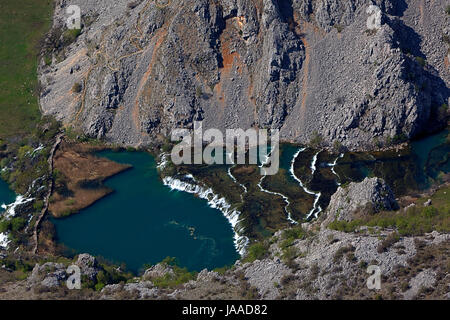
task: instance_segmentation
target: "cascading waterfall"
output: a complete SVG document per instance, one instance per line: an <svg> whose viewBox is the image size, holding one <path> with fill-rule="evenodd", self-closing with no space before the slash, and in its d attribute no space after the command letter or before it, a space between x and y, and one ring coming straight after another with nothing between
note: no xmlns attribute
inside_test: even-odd
<svg viewBox="0 0 450 320"><path fill-rule="evenodd" d="M0 248L7 249L10 242L9 237L8 239L8 234L6 233L0 233Z"/></svg>
<svg viewBox="0 0 450 320"><path fill-rule="evenodd" d="M326 164L329 166L327 167L331 167L331 170L334 175L339 179L336 180L336 184L339 186L341 185L340 181L339 183L340 177L335 170L335 166L337 165L338 160L344 157L344 153L341 153L335 160L333 163Z"/></svg>
<svg viewBox="0 0 450 320"><path fill-rule="evenodd" d="M306 150L306 148L300 148L294 156L292 161L291 162L290 172L292 177L297 181L302 189L307 193L315 196L315 200L313 206L313 207L307 216L307 220L313 216L317 218L319 213L323 210L322 209L318 204L319 200L320 200L321 194L320 192L316 193L312 191L309 190L303 183L295 174L294 167L295 162L300 153ZM313 175L316 170L316 167L317 157L320 152L315 155L311 164L311 169L313 173Z"/></svg>
<svg viewBox="0 0 450 320"><path fill-rule="evenodd" d="M232 174L231 170L237 166L237 164L234 164L234 165L228 168L227 172L229 177L232 179L234 183L239 185L244 190L244 194L248 192L248 190L246 186L238 182L238 181L234 175ZM230 158L228 159L231 159L231 163L235 163L234 162L231 157L232 153L226 153L226 156ZM241 194L241 200L244 201L243 198L243 194Z"/></svg>
<svg viewBox="0 0 450 320"><path fill-rule="evenodd" d="M234 183L240 186L244 190L244 194L246 194L248 191L247 187L244 185L238 182L236 178L232 173L231 170L236 167L236 165L232 165L234 166L229 167L227 172L229 177L233 180ZM244 196L242 193L240 196L242 201L244 201Z"/></svg>
<svg viewBox="0 0 450 320"><path fill-rule="evenodd" d="M160 157L160 161L157 165L157 169L162 170L164 170L166 168L169 163L169 154L167 153L162 153Z"/></svg>
<svg viewBox="0 0 450 320"><path fill-rule="evenodd" d="M6 219L9 219L15 217L16 213L16 211L15 211L18 206L22 205L34 200L33 198L28 198L22 195L18 195L15 200L16 201L8 205L4 204L1 205L1 208L5 210L3 214ZM10 242L8 233L4 232L5 233L0 233L0 248L7 249Z"/></svg>
<svg viewBox="0 0 450 320"><path fill-rule="evenodd" d="M290 206L290 202L288 197L280 193L271 191L266 189L262 186L262 183L266 176L265 174L260 180L258 184L258 186L262 192L264 192L273 195L281 196L286 203L286 205L284 209L287 215L288 220L293 224L298 224L298 222L293 219L290 210L287 208ZM269 158L270 158L271 150L268 155L266 155L265 159L259 167L260 168L261 168L267 164L268 164Z"/></svg>
<svg viewBox="0 0 450 320"><path fill-rule="evenodd" d="M16 215L15 208L16 210L17 206L22 205L29 202L35 200L32 198L28 198L22 195L18 195L16 198L14 203L8 205L4 204L1 205L2 209L6 210L4 215L6 218L10 218L15 216Z"/></svg>
<svg viewBox="0 0 450 320"><path fill-rule="evenodd" d="M312 173L313 177L314 176L316 169L316 165L318 157L318 155L319 155L321 151L320 151L314 155L312 160L311 167L310 166Z"/></svg>
<svg viewBox="0 0 450 320"><path fill-rule="evenodd" d="M240 225L241 220L240 217L240 212L235 209L233 209L226 199L215 194L211 188L205 188L199 185L198 184L192 175L185 175L183 179L191 181L185 181L172 177L167 177L163 178L163 183L171 189L197 195L199 198L207 200L210 207L221 211L232 226L234 233L234 244L237 251L241 256L245 254L249 239L245 236L241 236L243 229Z"/></svg>

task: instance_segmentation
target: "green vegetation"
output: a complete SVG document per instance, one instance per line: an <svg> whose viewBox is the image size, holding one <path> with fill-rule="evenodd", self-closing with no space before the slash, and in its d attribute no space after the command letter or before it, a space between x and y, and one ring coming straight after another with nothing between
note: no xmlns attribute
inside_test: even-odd
<svg viewBox="0 0 450 320"><path fill-rule="evenodd" d="M260 260L266 257L268 254L269 245L265 242L259 242L252 244L248 249L247 254L243 260L245 262L252 262L256 260Z"/></svg>
<svg viewBox="0 0 450 320"><path fill-rule="evenodd" d="M21 230L25 227L26 223L26 219L19 217L15 218L10 219L12 220L4 220L0 222L0 233L3 232L11 231L15 233Z"/></svg>
<svg viewBox="0 0 450 320"><path fill-rule="evenodd" d="M69 29L65 31L64 30L63 37L64 45L66 46L76 41L76 40L81 33L81 29Z"/></svg>
<svg viewBox="0 0 450 320"><path fill-rule="evenodd" d="M34 264L19 258L8 257L4 259L0 259L0 266L2 266L6 269L12 271L14 276L17 280L22 280L26 279L32 270L34 266Z"/></svg>
<svg viewBox="0 0 450 320"><path fill-rule="evenodd" d="M290 229L283 231L282 236L282 241L280 245L280 249L282 250L282 254L281 258L289 267L295 268L294 259L298 257L299 253L297 249L292 246L296 240L301 240L306 239L310 234L304 230L301 226L297 226Z"/></svg>
<svg viewBox="0 0 450 320"><path fill-rule="evenodd" d="M309 235L310 234L306 231L300 226L297 226L290 229L284 230L282 236L285 241L287 240L292 242L298 239L302 240L308 237Z"/></svg>
<svg viewBox="0 0 450 320"><path fill-rule="evenodd" d="M60 129L60 124L53 119L44 116L38 123L35 129L29 135L18 142L9 144L7 148L7 152L1 162L2 167L12 168L1 172L1 178L10 184L13 190L20 194L25 194L34 180L39 179L40 185L45 184L49 175L48 157L50 150L49 146ZM39 211L39 207L35 210Z"/></svg>
<svg viewBox="0 0 450 320"><path fill-rule="evenodd" d="M379 245L377 249L378 253L380 253L384 252L394 244L400 240L400 235L397 233L399 232L394 232L390 234L379 244Z"/></svg>
<svg viewBox="0 0 450 320"><path fill-rule="evenodd" d="M111 284L115 284L123 282L126 282L132 278L132 274L130 273L122 273L118 271L116 267L109 265L103 264L101 265L102 269L102 270L98 272L97 276L96 277L96 283L94 287L96 291L101 291L106 285Z"/></svg>
<svg viewBox="0 0 450 320"><path fill-rule="evenodd" d="M77 83L74 84L72 88L72 92L76 93L80 93L82 90L82 86L81 84L77 82Z"/></svg>
<svg viewBox="0 0 450 320"><path fill-rule="evenodd" d="M423 67L425 67L427 64L426 60L424 58L420 57L416 56L418 57L415 57L416 61Z"/></svg>
<svg viewBox="0 0 450 320"><path fill-rule="evenodd" d="M39 88L37 78L37 58L39 41L50 26L53 0L25 0L21 1L7 0L2 0L0 6L0 61L3 61L0 65L0 138L29 134L34 128L40 117L37 95Z"/></svg>
<svg viewBox="0 0 450 320"><path fill-rule="evenodd" d="M336 24L333 26L337 31L339 33L340 33L344 30L344 26L340 24Z"/></svg>
<svg viewBox="0 0 450 320"><path fill-rule="evenodd" d="M346 247L342 247L338 249L333 258L333 260L335 263L340 261L343 257L345 255L346 255L348 260L351 261L355 261L353 252L355 251L355 247L354 247L351 245L350 245Z"/></svg>
<svg viewBox="0 0 450 320"><path fill-rule="evenodd" d="M450 15L450 5L448 5L445 10L446 14Z"/></svg>
<svg viewBox="0 0 450 320"><path fill-rule="evenodd" d="M320 148L322 145L323 141L323 137L316 131L314 131L310 140L310 146L315 149Z"/></svg>
<svg viewBox="0 0 450 320"><path fill-rule="evenodd" d="M377 33L377 29L366 29L365 32L368 36L372 36L376 34Z"/></svg>
<svg viewBox="0 0 450 320"><path fill-rule="evenodd" d="M423 207L423 202L427 199L418 201L416 206L410 208L405 211L403 210L395 213L389 212L382 212L373 216L362 219L349 222L343 221L335 221L329 225L329 228L345 232L352 232L362 226L386 228L397 228L399 236L405 236L422 235L435 230L441 232L450 232L450 204L448 200L448 195L450 192L450 187L446 187L439 190L431 197L433 206Z"/></svg>
<svg viewBox="0 0 450 320"><path fill-rule="evenodd" d="M152 279L152 281L156 287L161 288L172 288L177 287L191 280L195 280L197 276L197 272L189 272L186 268L182 268L177 265L178 264L176 258L168 257L161 262L166 265L172 267L173 274L168 273L162 277Z"/></svg>

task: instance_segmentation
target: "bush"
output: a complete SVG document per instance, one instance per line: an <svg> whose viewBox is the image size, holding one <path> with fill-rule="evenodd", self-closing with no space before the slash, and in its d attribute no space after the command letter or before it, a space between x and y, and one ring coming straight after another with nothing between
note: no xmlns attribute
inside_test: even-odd
<svg viewBox="0 0 450 320"><path fill-rule="evenodd" d="M256 260L260 260L266 257L268 253L268 245L264 242L259 242L251 245L248 249L248 251L246 257L244 258L244 262L252 262Z"/></svg>
<svg viewBox="0 0 450 320"><path fill-rule="evenodd" d="M332 27L336 28L337 32L340 33L344 30L344 26L340 24L336 24Z"/></svg>
<svg viewBox="0 0 450 320"><path fill-rule="evenodd" d="M162 277L152 279L152 281L156 287L161 288L170 288L177 287L192 280L195 280L197 276L197 272L190 272L185 268L178 267L176 258L168 257L160 263L172 266L173 274L168 273Z"/></svg>
<svg viewBox="0 0 450 320"><path fill-rule="evenodd" d="M448 208L440 208L440 209L430 206L431 207L419 208L415 207L409 208L406 212L402 211L396 213L388 212L383 212L373 216L364 219L347 222L345 221L334 221L329 226L330 229L346 232L353 232L358 228L362 226L388 228L397 228L399 236L417 236L434 231L443 232L450 232L450 212Z"/></svg>
<svg viewBox="0 0 450 320"><path fill-rule="evenodd" d="M323 141L323 137L316 131L314 131L311 138L310 142L310 146L313 148L320 148L322 145Z"/></svg>
<svg viewBox="0 0 450 320"><path fill-rule="evenodd" d="M304 230L301 226L297 226L290 229L285 230L283 233L283 239L304 239L308 236L308 232Z"/></svg>
<svg viewBox="0 0 450 320"><path fill-rule="evenodd" d="M82 86L81 84L77 82L77 83L74 84L72 88L72 92L76 93L80 93L82 90Z"/></svg>
<svg viewBox="0 0 450 320"><path fill-rule="evenodd" d="M450 15L450 5L448 5L445 10L446 14Z"/></svg>
<svg viewBox="0 0 450 320"><path fill-rule="evenodd" d="M378 245L377 251L378 253L382 253L384 252L394 244L400 240L400 235L397 233L399 232L394 232L390 234Z"/></svg>
<svg viewBox="0 0 450 320"><path fill-rule="evenodd" d="M9 231L10 229L11 224L10 221L6 220L2 220L4 221L0 221L0 233L3 233Z"/></svg>
<svg viewBox="0 0 450 320"><path fill-rule="evenodd" d="M18 218L13 218L11 221L11 229L13 232L17 232L21 230L25 227L26 223L26 221L24 218L16 217Z"/></svg>
<svg viewBox="0 0 450 320"><path fill-rule="evenodd" d="M417 57L415 58L418 63L423 67L425 67L427 63L425 59L421 57Z"/></svg>
<svg viewBox="0 0 450 320"><path fill-rule="evenodd" d="M65 46L69 45L75 41L81 33L81 29L67 29L63 34L63 42Z"/></svg>

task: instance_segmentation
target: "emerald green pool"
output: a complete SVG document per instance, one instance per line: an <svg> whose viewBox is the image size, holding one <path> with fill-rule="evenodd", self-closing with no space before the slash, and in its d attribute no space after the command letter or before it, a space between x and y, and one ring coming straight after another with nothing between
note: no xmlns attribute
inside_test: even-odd
<svg viewBox="0 0 450 320"><path fill-rule="evenodd" d="M180 265L191 270L211 269L233 264L239 257L234 246L232 227L220 211L209 207L206 201L187 193L174 191L163 185L159 178L154 158L150 154L141 152L115 152L109 151L98 154L119 163L131 164L133 168L107 180L106 185L115 190L113 194L99 201L79 214L60 220L53 220L58 234L58 241L73 249L78 253L85 252L103 257L115 263L125 263L130 271L138 272L145 264L154 264L169 256L177 258ZM409 190L424 187L435 179L441 173L448 173L450 168L449 154L450 146L446 139L448 130L410 144L410 148L399 153L395 151L367 153L348 153L336 160L337 155L321 152L318 158L314 175L310 174L311 159L318 150L307 150L296 157L301 169L298 173L303 182L313 193L310 198L311 204L316 193L322 193L317 204L326 209L330 197L338 187L337 182L359 181L370 175L382 177L391 185L397 196ZM301 188L290 172L291 162L300 146L284 144L281 151L280 166L287 177L286 182L295 186L301 193ZM330 166L334 161L337 174L333 172ZM274 190L278 192L287 192L287 190Z"/></svg>
<svg viewBox="0 0 450 320"><path fill-rule="evenodd" d="M7 184L4 180L0 179L0 213L4 211L3 205L6 205L11 203L14 202L15 198L15 195L13 191L9 188Z"/></svg>
<svg viewBox="0 0 450 320"><path fill-rule="evenodd" d="M125 263L129 270L136 272L146 264L154 264L169 256L177 258L180 265L191 270L211 269L232 264L239 258L233 243L233 233L231 225L219 210L208 207L207 202L187 193L172 191L161 183L158 175L154 158L149 153L137 152L109 152L101 152L99 155L120 163L132 164L133 168L107 180L106 185L115 190L113 194L99 201L79 214L63 219L53 220L57 231L58 241L79 253L84 252L101 256L115 263Z"/></svg>

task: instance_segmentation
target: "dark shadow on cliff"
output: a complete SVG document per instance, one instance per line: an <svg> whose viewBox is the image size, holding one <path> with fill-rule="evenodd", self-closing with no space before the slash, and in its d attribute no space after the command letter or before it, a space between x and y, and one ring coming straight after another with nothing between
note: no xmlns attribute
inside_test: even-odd
<svg viewBox="0 0 450 320"><path fill-rule="evenodd" d="M383 11L395 16L401 17L405 14L404 13L408 7L408 5L405 0L395 0L393 3L394 7Z"/></svg>
<svg viewBox="0 0 450 320"><path fill-rule="evenodd" d="M447 102L450 95L450 90L435 68L427 63L427 56L421 51L422 41L421 36L413 29L405 24L400 18L392 18L385 22L394 30L393 38L397 47L401 49L404 54L407 61L405 73L405 80L413 84L423 101L427 101L428 96L431 102L430 106L430 117L424 127L422 133L427 134L433 133L445 128L447 120L442 115L442 108Z"/></svg>

